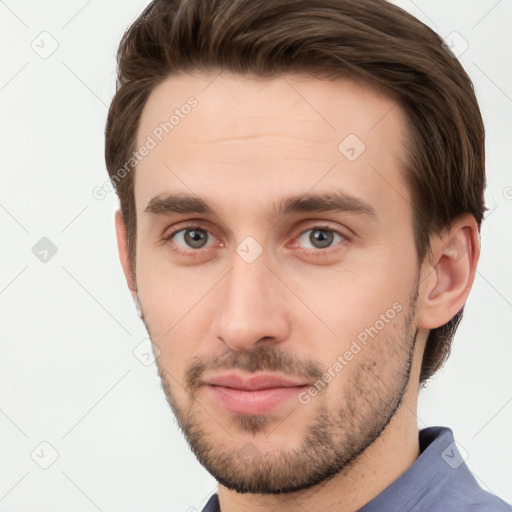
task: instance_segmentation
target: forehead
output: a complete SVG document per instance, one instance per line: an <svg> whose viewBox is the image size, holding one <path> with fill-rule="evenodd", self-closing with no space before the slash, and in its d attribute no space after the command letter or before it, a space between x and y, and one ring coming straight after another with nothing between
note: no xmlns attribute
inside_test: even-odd
<svg viewBox="0 0 512 512"><path fill-rule="evenodd" d="M152 147L137 164L135 174L136 210L143 211L146 204L156 195L164 192L209 197L217 204L225 203L227 198L242 209L261 208L275 204L281 196L303 194L309 190L324 191L336 187L376 205L376 209L389 209L391 203L404 202L394 213L401 216L407 208L409 194L402 175L404 167L406 138L404 114L396 99L372 87L349 79L323 80L302 75L285 75L272 78L250 77L223 72L182 74L167 78L153 90L142 112L137 137L137 148Z"/></svg>

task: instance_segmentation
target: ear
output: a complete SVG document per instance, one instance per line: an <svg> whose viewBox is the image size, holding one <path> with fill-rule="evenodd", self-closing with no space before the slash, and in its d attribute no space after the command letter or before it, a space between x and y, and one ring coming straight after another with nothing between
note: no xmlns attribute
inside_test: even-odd
<svg viewBox="0 0 512 512"><path fill-rule="evenodd" d="M126 227L121 210L117 210L115 214L115 225L118 249L119 256L121 263L128 287L131 291L135 300L136 298L136 284L133 270L129 259Z"/></svg>
<svg viewBox="0 0 512 512"><path fill-rule="evenodd" d="M451 229L445 230L441 236L435 236L431 242L432 256L429 260L424 262L422 270L422 295L421 308L418 314L418 327L426 329L434 329L445 324L454 317L465 304L473 283L480 254L480 239L475 218L469 214L464 214L453 221Z"/></svg>

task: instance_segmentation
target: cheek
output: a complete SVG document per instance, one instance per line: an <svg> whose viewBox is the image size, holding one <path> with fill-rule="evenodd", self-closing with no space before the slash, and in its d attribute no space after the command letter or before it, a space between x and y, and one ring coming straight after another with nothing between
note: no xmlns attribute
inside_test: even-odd
<svg viewBox="0 0 512 512"><path fill-rule="evenodd" d="M327 350L332 360L350 348L352 342L358 339L364 341L371 338L370 332L381 339L403 323L403 313L407 310L416 277L412 260L397 262L397 256L388 248L375 254L371 260L356 257L348 259L339 268L315 268L301 273L300 281L294 278L296 284L293 289L310 311L299 306L301 314L295 313L295 319L299 326L297 331L309 346L309 350L318 350L318 343L322 342L322 351Z"/></svg>
<svg viewBox="0 0 512 512"><path fill-rule="evenodd" d="M212 286L211 282L214 276L210 276L207 271L198 272L196 267L176 267L166 260L161 251L154 251L154 255L149 251L139 251L137 262L137 285L139 297L143 306L146 320L154 330L158 330L159 335L164 334L182 318L193 313L194 308L201 300ZM167 327L164 331L160 332L163 327Z"/></svg>
<svg viewBox="0 0 512 512"><path fill-rule="evenodd" d="M142 254L137 263L137 279L138 293L144 315L144 320L152 340L160 350L158 364L180 382L184 379L186 369L191 363L196 355L207 351L208 330L211 323L211 304L215 294L213 286L219 278L216 278L217 272L212 272L212 276L207 272L191 268L174 268L167 262L158 262L149 255Z"/></svg>
<svg viewBox="0 0 512 512"><path fill-rule="evenodd" d="M381 261L378 265L368 262L361 262L355 266L347 262L337 268L329 268L311 269L301 272L300 279L290 276L288 282L296 282L292 288L305 304L321 318L329 319L333 325L337 324L342 326L355 325L388 308L401 295L399 290L407 288L408 279L402 274L397 275Z"/></svg>

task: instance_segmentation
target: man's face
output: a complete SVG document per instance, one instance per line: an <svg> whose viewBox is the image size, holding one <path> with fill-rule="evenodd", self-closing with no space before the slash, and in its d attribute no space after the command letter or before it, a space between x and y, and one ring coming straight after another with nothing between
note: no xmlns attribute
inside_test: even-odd
<svg viewBox="0 0 512 512"><path fill-rule="evenodd" d="M349 80L329 81L293 76L268 79L242 77L223 73L218 76L199 74L170 77L153 91L141 115L137 147L152 146L135 171L135 196L137 219L136 279L137 294L151 339L160 352L157 362L165 393L197 458L221 483L240 492L271 493L291 491L315 485L346 467L379 437L396 412L409 383L415 346L418 275L409 192L403 178L405 126L401 109L389 97ZM199 198L203 201L174 201L170 196ZM264 375L285 378L284 382L253 378ZM161 127L175 113L172 129ZM194 107L183 107L192 96Z"/></svg>

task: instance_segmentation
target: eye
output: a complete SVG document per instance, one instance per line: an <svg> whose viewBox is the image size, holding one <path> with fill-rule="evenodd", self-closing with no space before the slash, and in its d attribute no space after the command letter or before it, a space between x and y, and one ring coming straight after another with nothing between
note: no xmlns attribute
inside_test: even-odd
<svg viewBox="0 0 512 512"><path fill-rule="evenodd" d="M179 247L183 249L201 249L207 246L207 244L211 238L212 244L215 240L206 229L190 226L190 227L175 231L168 236L166 240L172 241Z"/></svg>
<svg viewBox="0 0 512 512"><path fill-rule="evenodd" d="M307 249L324 249L329 247L336 243L342 242L347 239L343 235L336 231L331 229L317 226L302 233L298 239L299 243Z"/></svg>

